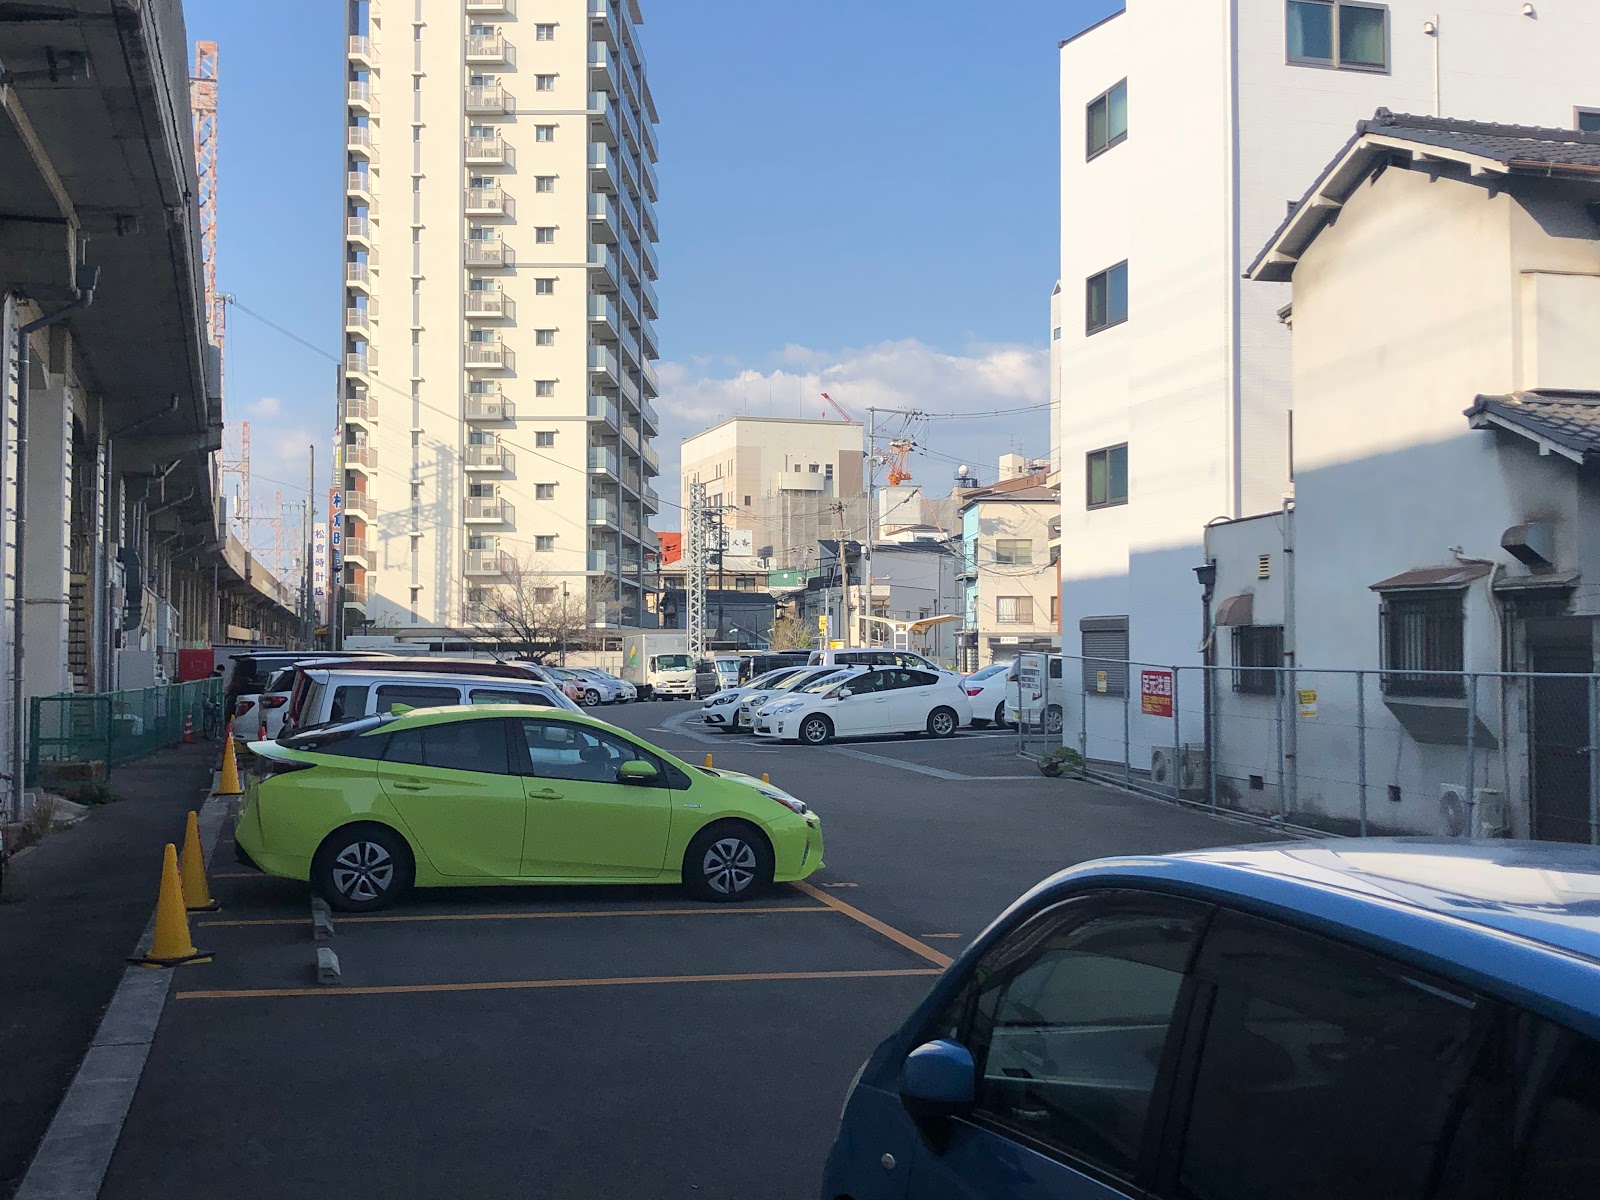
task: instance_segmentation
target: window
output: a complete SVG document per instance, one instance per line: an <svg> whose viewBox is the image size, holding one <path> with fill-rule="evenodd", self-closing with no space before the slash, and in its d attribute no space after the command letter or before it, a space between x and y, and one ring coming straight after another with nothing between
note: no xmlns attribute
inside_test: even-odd
<svg viewBox="0 0 1600 1200"><path fill-rule="evenodd" d="M369 687L365 685L342 685L334 689L332 703L328 718L329 722L336 722L365 715Z"/></svg>
<svg viewBox="0 0 1600 1200"><path fill-rule="evenodd" d="M743 506L747 507L751 505L751 496L747 494L743 498Z"/></svg>
<svg viewBox="0 0 1600 1200"><path fill-rule="evenodd" d="M1062 326L1055 326L1052 330L1052 341L1059 341L1062 336Z"/></svg>
<svg viewBox="0 0 1600 1200"><path fill-rule="evenodd" d="M558 707L545 693L499 689L474 689L469 694L468 703L475 705L506 704L517 704L551 708Z"/></svg>
<svg viewBox="0 0 1600 1200"><path fill-rule="evenodd" d="M541 23L535 25L536 41L551 41L555 39L556 25L551 23Z"/></svg>
<svg viewBox="0 0 1600 1200"><path fill-rule="evenodd" d="M1384 692L1393 696L1460 697L1465 693L1461 674L1432 675L1412 673L1425 671L1460 672L1464 671L1464 593L1454 588L1431 592L1395 592L1383 594L1380 610L1380 634Z"/></svg>
<svg viewBox="0 0 1600 1200"><path fill-rule="evenodd" d="M539 380L535 382L535 396L541 398L553 398L556 393L556 382L552 380Z"/></svg>
<svg viewBox="0 0 1600 1200"><path fill-rule="evenodd" d="M556 227L535 227L535 240L537 244L554 244L556 235Z"/></svg>
<svg viewBox="0 0 1600 1200"><path fill-rule="evenodd" d="M1033 619L1032 599L1028 596L1003 596L996 599L996 621L1000 624L1031 624Z"/></svg>
<svg viewBox="0 0 1600 1200"><path fill-rule="evenodd" d="M380 714L389 713L394 705L399 704L412 708L447 706L458 704L460 697L459 688L404 683L382 685L377 688L375 711Z"/></svg>
<svg viewBox="0 0 1600 1200"><path fill-rule="evenodd" d="M539 143L546 143L553 142L555 138L556 126L552 125L535 125L535 141Z"/></svg>
<svg viewBox="0 0 1600 1200"><path fill-rule="evenodd" d="M504 723L498 720L484 720L453 722L449 724L401 731L388 738L383 757L385 762L444 769L501 774L508 773L507 747ZM459 693L452 689L451 704L459 703Z"/></svg>
<svg viewBox="0 0 1600 1200"><path fill-rule="evenodd" d="M1080 622L1081 649L1084 692L1102 695L1123 696L1127 692L1129 642L1127 616L1084 617Z"/></svg>
<svg viewBox="0 0 1600 1200"><path fill-rule="evenodd" d="M553 431L535 431L535 444L536 448L553 448L555 445L556 433Z"/></svg>
<svg viewBox="0 0 1600 1200"><path fill-rule="evenodd" d="M995 542L994 557L996 564L1019 565L1031 565L1033 561L1033 543L1031 539L999 539Z"/></svg>
<svg viewBox="0 0 1600 1200"><path fill-rule="evenodd" d="M1188 963L1206 910L1196 903L1118 892L1113 897L1086 897L1059 905L1027 923L994 948L978 966L954 1020L946 1020L973 1055L978 1074L973 1119L1009 1138L1056 1152L1121 1180L1131 1180L1144 1143L1146 1120L1162 1065L1176 1048L1167 1045Z"/></svg>
<svg viewBox="0 0 1600 1200"><path fill-rule="evenodd" d="M555 189L556 177L552 176L535 176L535 189L537 193L547 194L554 193Z"/></svg>
<svg viewBox="0 0 1600 1200"><path fill-rule="evenodd" d="M552 483L539 483L535 485L536 491L536 499L541 500L551 500L555 499L556 485Z"/></svg>
<svg viewBox="0 0 1600 1200"><path fill-rule="evenodd" d="M1233 690L1245 694L1276 696L1281 675L1278 671L1264 669L1282 667L1284 655L1283 630L1282 626L1238 626L1233 629L1232 639L1233 653Z"/></svg>
<svg viewBox="0 0 1600 1200"><path fill-rule="evenodd" d="M537 535L534 540L536 553L553 553L556 547L556 537L553 535Z"/></svg>
<svg viewBox="0 0 1600 1200"><path fill-rule="evenodd" d="M1059 594L1054 594L1050 597L1049 604L1049 622L1053 625L1059 625L1060 619L1060 599Z"/></svg>
<svg viewBox="0 0 1600 1200"><path fill-rule="evenodd" d="M535 589L535 601L539 604L547 604L551 603L555 600L557 593L557 589L553 587L539 587Z"/></svg>
<svg viewBox="0 0 1600 1200"><path fill-rule="evenodd" d="M1094 509L1126 504L1128 500L1128 449L1125 444L1088 453L1086 461L1086 507Z"/></svg>
<svg viewBox="0 0 1600 1200"><path fill-rule="evenodd" d="M1600 110L1579 108L1575 110L1575 128L1580 131L1587 132L1600 132Z"/></svg>
<svg viewBox="0 0 1600 1200"><path fill-rule="evenodd" d="M1128 264L1123 262L1089 278L1087 284L1086 331L1091 334L1126 321L1128 317Z"/></svg>
<svg viewBox="0 0 1600 1200"><path fill-rule="evenodd" d="M539 329L535 331L535 341L537 346L544 347L550 347L555 345L556 330L552 329Z"/></svg>
<svg viewBox="0 0 1600 1200"><path fill-rule="evenodd" d="M1253 1200L1332 1200L1357 1196L1412 1200L1435 1195L1434 1170L1476 1056L1480 1004L1476 996L1450 983L1338 942L1235 913L1221 912L1212 923L1194 973L1216 990L1201 1050L1175 1192L1180 1197L1250 1196Z"/></svg>
<svg viewBox="0 0 1600 1200"><path fill-rule="evenodd" d="M521 722L529 767L538 778L595 783L617 783L617 769L627 761L648 761L662 773L657 785L667 786L666 764L621 736L589 727L552 720L530 719Z"/></svg>
<svg viewBox="0 0 1600 1200"><path fill-rule="evenodd" d="M1127 81L1123 80L1087 105L1087 157L1091 159L1126 139L1128 126L1127 105Z"/></svg>
<svg viewBox="0 0 1600 1200"><path fill-rule="evenodd" d="M1287 0L1286 23L1288 61L1292 63L1356 70L1383 71L1388 70L1388 11L1386 7L1349 0Z"/></svg>
<svg viewBox="0 0 1600 1200"><path fill-rule="evenodd" d="M556 279L548 277L540 277L535 279L535 294L543 296L553 295L555 293Z"/></svg>
<svg viewBox="0 0 1600 1200"><path fill-rule="evenodd" d="M1599 1160L1595 1148L1600 1142L1600 1044L1528 1017L1524 1020L1540 1027L1535 1037L1526 1039L1537 1047L1529 1057L1553 1064L1547 1072L1529 1072L1539 1079L1542 1101L1526 1144L1515 1200L1575 1200L1592 1195Z"/></svg>
<svg viewBox="0 0 1600 1200"><path fill-rule="evenodd" d="M552 74L540 74L535 76L536 86L536 91L547 92L555 91L556 86L556 76Z"/></svg>

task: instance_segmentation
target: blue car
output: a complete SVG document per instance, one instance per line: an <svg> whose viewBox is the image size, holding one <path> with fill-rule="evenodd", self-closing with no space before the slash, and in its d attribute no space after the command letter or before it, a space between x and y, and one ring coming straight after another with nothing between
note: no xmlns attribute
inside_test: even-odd
<svg viewBox="0 0 1600 1200"><path fill-rule="evenodd" d="M1055 875L1015 903L944 975L908 1021L876 1049L852 1084L825 1174L823 1200L1091 1200L1575 1200L1600 1196L1600 848L1553 844L1399 839L1288 844L1092 863Z"/></svg>

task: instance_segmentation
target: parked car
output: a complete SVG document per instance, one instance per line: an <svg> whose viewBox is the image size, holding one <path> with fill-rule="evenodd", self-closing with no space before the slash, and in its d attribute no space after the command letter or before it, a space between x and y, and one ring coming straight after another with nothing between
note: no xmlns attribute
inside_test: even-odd
<svg viewBox="0 0 1600 1200"><path fill-rule="evenodd" d="M974 713L973 724L977 726L995 725L1003 727L1009 724L1006 708L1007 684L1013 664L1008 661L993 663L965 677L963 683Z"/></svg>
<svg viewBox="0 0 1600 1200"><path fill-rule="evenodd" d="M738 724L745 730L753 731L755 713L761 708L785 695L826 679L838 682L852 674L858 673L864 668L852 667L817 667L803 666L787 677L760 689L749 689L739 703L736 715Z"/></svg>
<svg viewBox="0 0 1600 1200"><path fill-rule="evenodd" d="M717 676L718 691L739 686L742 656L718 654L714 657L713 663Z"/></svg>
<svg viewBox="0 0 1600 1200"><path fill-rule="evenodd" d="M415 672L367 672L358 667L320 668L314 665L306 673L307 687L297 730L310 730L364 716L390 712L397 705L414 708L491 704L524 704L573 712L580 711L578 705L553 685L528 679Z"/></svg>
<svg viewBox="0 0 1600 1200"><path fill-rule="evenodd" d="M753 728L756 735L820 746L837 737L909 733L923 733L946 738L971 721L971 705L958 679L952 675L895 667L870 667L841 680L824 679L768 703L756 712Z"/></svg>
<svg viewBox="0 0 1600 1200"><path fill-rule="evenodd" d="M697 898L713 901L747 900L775 882L803 879L822 865L821 821L803 802L774 785L740 774L693 767L657 747L584 714L492 704L374 715L253 745L261 766L249 779L236 832L243 859L269 874L305 881L341 911L386 908L413 887L519 883L681 883Z"/></svg>
<svg viewBox="0 0 1600 1200"><path fill-rule="evenodd" d="M740 660L740 683L745 684L758 677L784 667L808 665L810 651L803 650L792 650L790 651L772 651L742 656Z"/></svg>
<svg viewBox="0 0 1600 1200"><path fill-rule="evenodd" d="M741 719L744 701L754 695L765 695L768 688L775 687L783 681L806 671L805 667L786 667L766 674L750 682L747 686L727 688L705 699L702 709L702 722L723 732L732 733L749 728L748 715Z"/></svg>
<svg viewBox="0 0 1600 1200"><path fill-rule="evenodd" d="M1145 1197L1534 1197L1563 1200L1594 1196L1600 1115L1600 850L1586 846L1496 841L1348 840L1100 861L1059 873L1022 897L958 958L904 1024L875 1049L850 1088L824 1176L823 1197Z"/></svg>
<svg viewBox="0 0 1600 1200"><path fill-rule="evenodd" d="M561 678L573 680L580 689L576 699L587 708L605 704L622 703L636 696L632 685L597 668L559 668Z"/></svg>
<svg viewBox="0 0 1600 1200"><path fill-rule="evenodd" d="M456 675L483 678L500 678L548 684L558 690L568 690L569 699L578 686L570 683L570 690L552 678L552 669L530 662L487 659L420 656L411 658L396 657L320 659L315 664L324 669L353 669L369 671ZM301 715L308 683L305 675L310 665L300 664L295 667L296 676L283 724L284 731L292 731L307 724Z"/></svg>
<svg viewBox="0 0 1600 1200"><path fill-rule="evenodd" d="M267 688L267 684L278 671L293 667L297 662L331 657L328 651L300 650L270 650L233 656L224 695L224 713L234 713L240 696L262 694ZM335 657L348 660L372 657L388 657L379 651L341 651Z"/></svg>
<svg viewBox="0 0 1600 1200"><path fill-rule="evenodd" d="M1064 726L1064 660L1062 656L1053 654L1048 656L1047 680L1041 679L1027 688L1026 704L1023 703L1021 673L1022 659L1013 663L1006 677L1006 711L1010 721L1058 735Z"/></svg>
<svg viewBox="0 0 1600 1200"><path fill-rule="evenodd" d="M276 671L269 680L265 692L240 696L231 715L231 720L242 738L266 739L276 737L282 726L284 715L291 693L294 671L293 666Z"/></svg>
<svg viewBox="0 0 1600 1200"><path fill-rule="evenodd" d="M840 666L894 666L931 671L942 674L950 674L923 656L914 652L889 648L859 648L832 650L813 650L808 653L807 664L817 666L829 665Z"/></svg>

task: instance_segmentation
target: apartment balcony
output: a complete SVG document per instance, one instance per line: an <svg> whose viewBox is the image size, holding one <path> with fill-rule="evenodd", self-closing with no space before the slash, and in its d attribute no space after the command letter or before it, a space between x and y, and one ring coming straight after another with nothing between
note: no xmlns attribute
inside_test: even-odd
<svg viewBox="0 0 1600 1200"><path fill-rule="evenodd" d="M659 256L655 246L648 240L643 240L640 245L641 255L645 272L649 281L659 281Z"/></svg>
<svg viewBox="0 0 1600 1200"><path fill-rule="evenodd" d="M465 344L465 366L468 371L482 371L486 370L511 371L515 369L515 356L513 351L503 343L495 341L476 341Z"/></svg>
<svg viewBox="0 0 1600 1200"><path fill-rule="evenodd" d="M348 422L370 425L377 421L377 403L370 394L347 396L342 403L343 419Z"/></svg>
<svg viewBox="0 0 1600 1200"><path fill-rule="evenodd" d="M376 65L375 53L372 38L365 36L350 36L348 40L347 51L348 58L362 65L369 67Z"/></svg>
<svg viewBox="0 0 1600 1200"><path fill-rule="evenodd" d="M466 138L465 160L468 165L499 166L509 167L515 164L514 150L498 134L489 136L475 136Z"/></svg>
<svg viewBox="0 0 1600 1200"><path fill-rule="evenodd" d="M615 194L618 201L618 208L622 218L622 228L630 236L637 238L642 236L640 225L639 210L637 200L624 189Z"/></svg>
<svg viewBox="0 0 1600 1200"><path fill-rule="evenodd" d="M602 527L621 528L621 515L619 505L615 500L607 498L590 498L588 505L588 522L591 527Z"/></svg>
<svg viewBox="0 0 1600 1200"><path fill-rule="evenodd" d="M587 552L587 572L591 574L609 575L615 572L617 565L617 559L615 555L605 550L592 549Z"/></svg>
<svg viewBox="0 0 1600 1200"><path fill-rule="evenodd" d="M659 342L652 322L645 320L640 325L641 344L646 358L652 360L660 358Z"/></svg>
<svg viewBox="0 0 1600 1200"><path fill-rule="evenodd" d="M347 376L371 377L376 371L376 352L369 349L362 352L350 352L345 355L344 364Z"/></svg>
<svg viewBox="0 0 1600 1200"><path fill-rule="evenodd" d="M516 9L514 0L466 0L465 7L465 12L470 15L494 15L511 16L515 15Z"/></svg>
<svg viewBox="0 0 1600 1200"><path fill-rule="evenodd" d="M619 140L619 126L615 100L608 93L601 91L591 91L588 96L589 127L591 140L615 147Z"/></svg>
<svg viewBox="0 0 1600 1200"><path fill-rule="evenodd" d="M618 407L615 401L603 395L591 394L588 398L587 416L590 421L602 423L615 433L620 427Z"/></svg>
<svg viewBox="0 0 1600 1200"><path fill-rule="evenodd" d="M587 257L591 275L591 286L594 290L612 292L618 290L620 283L617 254L612 248L599 244L590 244Z"/></svg>
<svg viewBox="0 0 1600 1200"><path fill-rule="evenodd" d="M636 426L627 423L622 429L621 434L624 445L636 457L640 451L640 436Z"/></svg>
<svg viewBox="0 0 1600 1200"><path fill-rule="evenodd" d="M647 240L659 243L660 237L653 204L645 204L640 207L642 223L644 227L643 231Z"/></svg>
<svg viewBox="0 0 1600 1200"><path fill-rule="evenodd" d="M624 312L628 318L636 324L644 320L642 310L636 289L626 288L618 288L619 298Z"/></svg>
<svg viewBox="0 0 1600 1200"><path fill-rule="evenodd" d="M619 386L621 373L620 366L616 352L608 347L591 344L589 348L588 365L591 376L597 376L601 384L613 387Z"/></svg>
<svg viewBox="0 0 1600 1200"><path fill-rule="evenodd" d="M468 497L465 502L464 519L468 525L509 524L515 522L515 508L510 502L497 497Z"/></svg>
<svg viewBox="0 0 1600 1200"><path fill-rule="evenodd" d="M592 189L610 192L616 190L621 176L616 151L600 143L590 143L588 161Z"/></svg>
<svg viewBox="0 0 1600 1200"><path fill-rule="evenodd" d="M372 239L371 221L365 216L348 216L346 224L346 232L348 240L359 242L370 247Z"/></svg>
<svg viewBox="0 0 1600 1200"><path fill-rule="evenodd" d="M488 393L469 393L464 407L464 420L475 423L496 423L515 420L515 408L513 403L498 392Z"/></svg>
<svg viewBox="0 0 1600 1200"><path fill-rule="evenodd" d="M377 160L375 131L370 125L349 125L347 129L346 145L349 152L359 156L371 163Z"/></svg>
<svg viewBox="0 0 1600 1200"><path fill-rule="evenodd" d="M515 61L515 47L501 34L496 34L469 34L466 39L465 60L470 65L513 65Z"/></svg>
<svg viewBox="0 0 1600 1200"><path fill-rule="evenodd" d="M647 482L644 486L642 496L644 508L647 513L655 514L660 512L660 500L656 489Z"/></svg>
<svg viewBox="0 0 1600 1200"><path fill-rule="evenodd" d="M618 454L614 448L606 446L590 446L589 467L590 474L603 477L608 476L614 480L620 478Z"/></svg>
<svg viewBox="0 0 1600 1200"><path fill-rule="evenodd" d="M619 93L619 79L621 72L621 66L613 49L603 42L590 42L588 62L590 80L589 91L594 92L605 92L615 95Z"/></svg>
<svg viewBox="0 0 1600 1200"><path fill-rule="evenodd" d="M641 399L640 409L644 422L645 429L648 436L658 436L660 431L659 418L653 405L646 399Z"/></svg>
<svg viewBox="0 0 1600 1200"><path fill-rule="evenodd" d="M649 279L640 280L640 289L645 315L652 320L657 320L660 316L656 290Z"/></svg>
<svg viewBox="0 0 1600 1200"><path fill-rule="evenodd" d="M497 549L470 549L465 552L464 570L466 575L476 577L504 577L508 572L511 565L509 556Z"/></svg>
<svg viewBox="0 0 1600 1200"><path fill-rule="evenodd" d="M641 446L641 457L643 461L647 477L660 475L660 455L647 439Z"/></svg>
<svg viewBox="0 0 1600 1200"><path fill-rule="evenodd" d="M589 15L591 22L591 41L602 41L614 49L618 44L617 14L614 0L589 0Z"/></svg>
<svg viewBox="0 0 1600 1200"><path fill-rule="evenodd" d="M368 333L376 321L377 313L376 301L370 299L365 306L354 306L346 308L344 325L346 332L359 333Z"/></svg>
<svg viewBox="0 0 1600 1200"><path fill-rule="evenodd" d="M619 477L622 487L637 497L642 495L642 475L636 461L624 461Z"/></svg>
<svg viewBox="0 0 1600 1200"><path fill-rule="evenodd" d="M624 325L620 332L619 340L622 353L622 364L625 370L637 370L641 362L640 344L638 334L632 326Z"/></svg>
<svg viewBox="0 0 1600 1200"><path fill-rule="evenodd" d="M641 393L634 373L624 371L619 390L619 395L622 402L624 421L631 421L636 413L641 399Z"/></svg>
<svg viewBox="0 0 1600 1200"><path fill-rule="evenodd" d="M341 448L342 452L343 466L347 469L353 469L369 475L376 471L376 448L368 444L346 445Z"/></svg>
<svg viewBox="0 0 1600 1200"><path fill-rule="evenodd" d="M465 293L465 314L469 319L480 320L510 320L515 318L515 302L501 290L471 290Z"/></svg>
<svg viewBox="0 0 1600 1200"><path fill-rule="evenodd" d="M372 196L371 186L372 180L368 171L348 171L347 176L347 192L351 198L361 203L369 203Z"/></svg>
<svg viewBox="0 0 1600 1200"><path fill-rule="evenodd" d="M376 521L378 510L374 500L367 492L356 490L346 490L343 499L343 510L346 514L356 516L368 522Z"/></svg>
<svg viewBox="0 0 1600 1200"><path fill-rule="evenodd" d="M646 399L658 398L660 394L660 381L658 371L654 364L647 361L642 366L641 374L643 379L644 389Z"/></svg>
<svg viewBox="0 0 1600 1200"><path fill-rule="evenodd" d="M513 472L515 465L515 455L497 443L466 445L462 464L465 471L484 472Z"/></svg>
<svg viewBox="0 0 1600 1200"><path fill-rule="evenodd" d="M615 243L619 241L619 207L616 196L600 193L593 193L589 199L589 217L591 224L591 241L603 243Z"/></svg>
<svg viewBox="0 0 1600 1200"><path fill-rule="evenodd" d="M373 86L370 80L349 80L347 84L347 105L351 108L370 114L375 111L376 106Z"/></svg>
<svg viewBox="0 0 1600 1200"><path fill-rule="evenodd" d="M515 253L512 248L499 238L470 240L465 243L465 259L467 267L486 268L507 268L515 265Z"/></svg>
<svg viewBox="0 0 1600 1200"><path fill-rule="evenodd" d="M515 99L504 87L498 84L491 85L469 85L466 90L465 99L465 110L468 114L497 116L510 114L515 111Z"/></svg>
<svg viewBox="0 0 1600 1200"><path fill-rule="evenodd" d="M346 581L341 584L343 602L345 606L360 608L364 610L371 597L370 587L366 580L360 581Z"/></svg>
<svg viewBox="0 0 1600 1200"><path fill-rule="evenodd" d="M365 537L352 537L346 536L339 548L345 561L359 560L362 566L367 566L367 546Z"/></svg>
<svg viewBox="0 0 1600 1200"><path fill-rule="evenodd" d="M515 216L515 201L499 186L491 187L471 187L467 189L464 208L466 215L476 217L502 217L511 218Z"/></svg>
<svg viewBox="0 0 1600 1200"><path fill-rule="evenodd" d="M614 297L599 294L591 294L588 298L588 315L591 326L591 335L595 338L610 340L616 340L619 336L621 325L618 306Z"/></svg>
<svg viewBox="0 0 1600 1200"><path fill-rule="evenodd" d="M640 160L640 166L645 182L645 189L651 202L659 202L659 180L657 168L647 155Z"/></svg>

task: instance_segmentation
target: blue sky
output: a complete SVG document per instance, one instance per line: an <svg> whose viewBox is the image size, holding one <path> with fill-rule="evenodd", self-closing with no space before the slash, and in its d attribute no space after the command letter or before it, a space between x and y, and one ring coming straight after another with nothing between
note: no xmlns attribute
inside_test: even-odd
<svg viewBox="0 0 1600 1200"><path fill-rule="evenodd" d="M814 393L824 386L856 409L885 401L944 411L979 411L1047 399L1048 294L1054 282L1058 247L1057 43L1118 7L1116 0L1020 0L988 13L959 0L813 0L804 6L713 0L645 0L644 44L661 121L661 294L663 499L676 495L677 440L740 407L821 415ZM331 353L339 345L343 5L335 0L276 0L268 6L228 0L185 0L189 37L220 43L219 285L245 305ZM332 433L333 365L235 308L230 315L227 381L230 420L249 417L258 509L275 488L297 500L304 492L306 442L317 442L320 488ZM1031 415L1004 424L946 422L928 439L930 480L957 454L983 465L1014 445L1033 455L1047 452L1046 422ZM676 525L669 509L657 526Z"/></svg>

